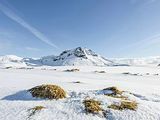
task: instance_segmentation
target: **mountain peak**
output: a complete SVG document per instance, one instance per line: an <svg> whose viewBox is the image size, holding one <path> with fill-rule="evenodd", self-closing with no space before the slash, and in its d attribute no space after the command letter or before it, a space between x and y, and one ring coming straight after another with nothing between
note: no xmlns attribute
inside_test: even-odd
<svg viewBox="0 0 160 120"><path fill-rule="evenodd" d="M61 65L59 66L64 65L83 65L81 66L85 65L100 66L110 65L114 63L113 62L104 58L105 57L102 57L94 52L90 49L85 48L81 47L78 47L70 50L66 50L62 52L59 56L51 56L43 57L42 62L42 64L49 65L47 64L52 65Z"/></svg>
<svg viewBox="0 0 160 120"><path fill-rule="evenodd" d="M63 56L67 54L68 57L72 55L74 55L76 57L87 59L89 55L92 56L99 56L97 54L90 49L85 48L81 47L77 47L77 48L69 50L66 50L61 53L60 56Z"/></svg>

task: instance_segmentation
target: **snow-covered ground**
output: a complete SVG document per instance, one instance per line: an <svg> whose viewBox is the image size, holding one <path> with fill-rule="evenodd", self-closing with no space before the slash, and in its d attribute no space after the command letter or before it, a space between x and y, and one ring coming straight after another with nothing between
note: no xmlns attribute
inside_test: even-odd
<svg viewBox="0 0 160 120"><path fill-rule="evenodd" d="M107 67L70 66L45 67L36 67L33 69L0 69L0 120L25 120L30 119L35 120L160 120L160 67L156 66L140 67L127 66ZM109 105L116 102L120 102L119 98L113 98L98 94L97 90L101 90L110 86L115 86L122 90L129 91L125 93L129 99L134 100L138 102L138 108L136 111L126 110L121 111L109 109L108 106ZM32 98L30 94L26 91L33 87L42 84L55 84L60 86L67 91L68 97L64 99L60 100L44 100ZM84 110L83 100L87 98L93 98L102 102L102 107L106 112L106 117L102 117L101 115L86 114ZM47 108L37 113L33 117L29 118L29 109L37 105L41 105ZM64 70L72 68L78 68L81 70L78 72L65 72ZM107 73L97 73L94 71L104 71ZM75 83L76 81L80 81L80 83ZM123 74L128 72L130 74ZM132 93L134 94L129 94L129 92Z"/></svg>

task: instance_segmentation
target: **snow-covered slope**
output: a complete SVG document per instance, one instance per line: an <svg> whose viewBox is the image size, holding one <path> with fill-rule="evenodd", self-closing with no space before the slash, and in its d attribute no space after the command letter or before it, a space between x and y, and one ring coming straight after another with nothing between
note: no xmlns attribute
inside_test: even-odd
<svg viewBox="0 0 160 120"><path fill-rule="evenodd" d="M0 56L0 67L24 67L27 65L25 64L27 63L23 62L23 58L15 56L16 55L7 55L5 56Z"/></svg>

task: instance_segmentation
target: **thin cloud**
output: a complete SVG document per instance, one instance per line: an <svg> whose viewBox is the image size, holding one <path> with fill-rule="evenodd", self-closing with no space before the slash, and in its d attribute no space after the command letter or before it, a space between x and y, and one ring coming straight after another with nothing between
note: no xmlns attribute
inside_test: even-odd
<svg viewBox="0 0 160 120"><path fill-rule="evenodd" d="M43 34L35 28L33 27L20 17L9 8L0 3L0 10L8 17L22 26L28 30L35 36L40 40L45 43L55 48L59 49L60 48L53 43Z"/></svg>
<svg viewBox="0 0 160 120"><path fill-rule="evenodd" d="M160 34L155 34L157 35L154 35L150 37L140 41L132 45L138 46L137 45L149 46L157 43L160 43Z"/></svg>

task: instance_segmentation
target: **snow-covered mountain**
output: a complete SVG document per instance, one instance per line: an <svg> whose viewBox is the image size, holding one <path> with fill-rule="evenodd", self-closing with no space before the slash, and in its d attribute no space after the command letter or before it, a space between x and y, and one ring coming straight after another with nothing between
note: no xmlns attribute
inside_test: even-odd
<svg viewBox="0 0 160 120"><path fill-rule="evenodd" d="M59 56L46 56L39 59L24 59L25 63L27 63L29 65L41 65L58 66L87 66L85 65L94 66L109 66L116 65L113 61L106 59L103 57L97 54L91 50L86 48L79 47L71 50L66 50L62 52Z"/></svg>
<svg viewBox="0 0 160 120"><path fill-rule="evenodd" d="M0 66L3 67L19 67L36 66L40 66L44 65L51 66L88 66L108 66L117 65L112 61L105 58L97 54L91 50L86 48L79 47L77 48L63 51L60 55L56 56L52 55L51 56L47 56L40 58L37 59L33 58L24 58L18 57L14 55L10 55L2 56L0 58Z"/></svg>
<svg viewBox="0 0 160 120"><path fill-rule="evenodd" d="M107 59L98 54L97 54L91 50L86 48L79 47L77 48L63 51L60 55L56 56L52 55L39 58L35 59L36 58L23 58L12 55L0 56L0 67L14 67L18 68L22 67L39 66L44 66L42 65L51 66L116 66L120 65L127 66L125 65L134 66L144 66L149 65L156 66L160 66L160 58L159 56L155 57L141 58L121 58L111 59Z"/></svg>

